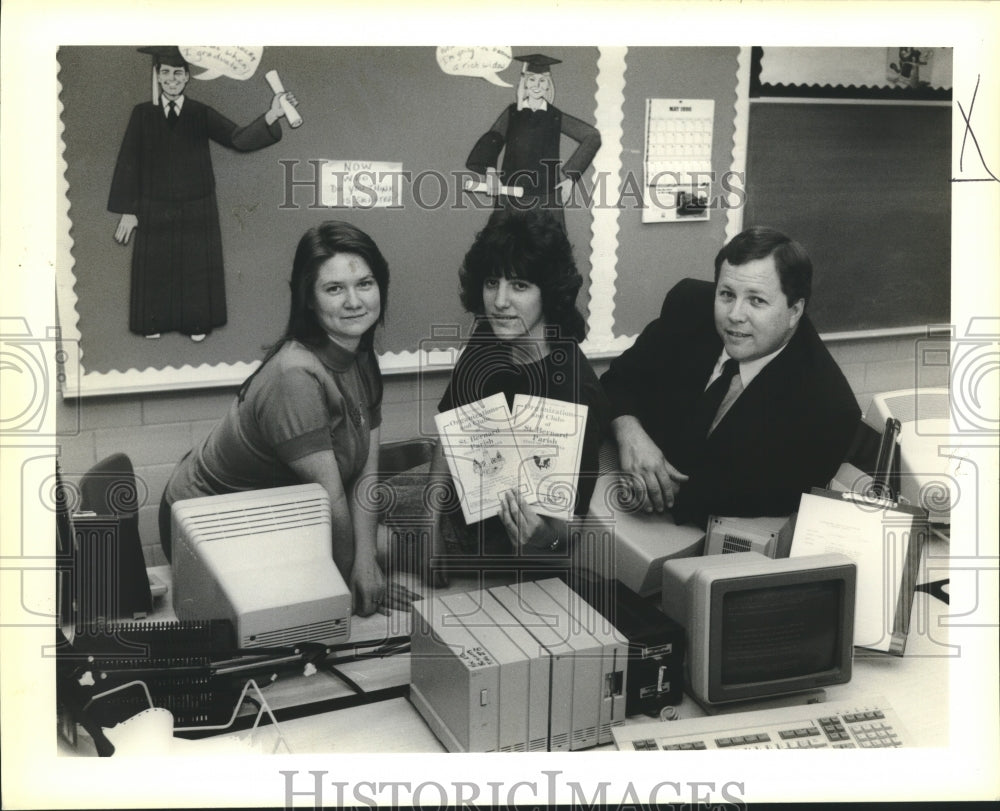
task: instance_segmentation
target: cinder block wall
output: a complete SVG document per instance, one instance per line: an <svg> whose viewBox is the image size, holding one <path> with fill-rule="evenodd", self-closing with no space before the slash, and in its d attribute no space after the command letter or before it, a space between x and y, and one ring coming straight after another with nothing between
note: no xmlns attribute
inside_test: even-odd
<svg viewBox="0 0 1000 811"><path fill-rule="evenodd" d="M79 410L80 433L60 439L60 464L67 479L74 480L98 461L115 452L124 452L132 459L140 489L140 534L148 566L166 563L160 549L157 514L161 494L174 463L206 434L228 407L237 390L232 389L90 398L59 403L57 417L63 425L75 420L75 412ZM918 338L908 337L857 340L829 343L830 350L842 368L864 413L874 393L917 386L948 386L947 367L926 365ZM386 442L434 434L433 415L447 381L447 374L395 375L385 377L382 440ZM594 364L599 375L607 366L606 360Z"/></svg>

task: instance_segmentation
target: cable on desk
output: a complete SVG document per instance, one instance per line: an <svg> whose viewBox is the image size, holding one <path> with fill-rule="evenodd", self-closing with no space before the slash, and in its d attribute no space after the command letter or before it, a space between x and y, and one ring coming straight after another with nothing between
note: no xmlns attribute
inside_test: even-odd
<svg viewBox="0 0 1000 811"><path fill-rule="evenodd" d="M390 653L375 654L377 653L364 654L348 657L342 657L332 662L328 662L326 668L327 672L341 680L358 695L367 695L366 691L339 669L339 665L351 663L366 659L375 658L383 658L387 656L409 651L409 645L402 645Z"/></svg>
<svg viewBox="0 0 1000 811"><path fill-rule="evenodd" d="M343 656L325 660L324 664L329 668L374 658L383 658L409 652L410 648L409 639L380 647L369 651L360 652L353 655Z"/></svg>
<svg viewBox="0 0 1000 811"><path fill-rule="evenodd" d="M325 662L327 672L341 680L358 695L367 695L366 691L339 669L339 665L347 664L373 658L382 658L408 652L410 648L409 637L396 637L388 640L382 645L370 651L356 653L355 655L338 657Z"/></svg>
<svg viewBox="0 0 1000 811"><path fill-rule="evenodd" d="M370 651L359 653L356 655L358 659L375 658L382 658L408 652L410 648L410 642L409 637L399 637L392 641L388 641L381 646Z"/></svg>
<svg viewBox="0 0 1000 811"><path fill-rule="evenodd" d="M402 652L409 644L409 636L398 636L387 638L377 643L369 643L378 646L369 651L367 642L349 642L332 645L325 645L317 643L302 643L297 646L273 648L254 648L240 649L247 654L233 659L212 663L213 674L223 675L270 668L307 666L322 667L327 663L339 664L363 658L379 657ZM350 655L331 658L335 653L349 650L354 651Z"/></svg>
<svg viewBox="0 0 1000 811"><path fill-rule="evenodd" d="M345 684L357 695L364 695L366 691L352 679L345 674L335 665L332 664L327 667L328 672L339 679Z"/></svg>
<svg viewBox="0 0 1000 811"><path fill-rule="evenodd" d="M364 648L377 643L360 641L348 641L334 644L325 644L313 642L302 642L292 646L235 648L232 653L237 657L256 657L262 660L270 656L301 656L309 660L325 657L333 653L347 650ZM380 640L377 644L383 647L409 640L409 636L395 636Z"/></svg>

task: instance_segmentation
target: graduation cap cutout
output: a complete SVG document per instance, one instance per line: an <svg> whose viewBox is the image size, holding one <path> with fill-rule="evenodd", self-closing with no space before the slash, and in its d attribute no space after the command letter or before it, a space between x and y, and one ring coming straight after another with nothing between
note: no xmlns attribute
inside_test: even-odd
<svg viewBox="0 0 1000 811"><path fill-rule="evenodd" d="M161 64L173 67L184 67L190 74L190 65L183 57L180 50L177 46L146 46L136 49L140 53L153 56L151 92L153 104L159 104L160 90L157 78L157 66Z"/></svg>
<svg viewBox="0 0 1000 811"><path fill-rule="evenodd" d="M514 56L513 59L524 63L523 72L538 73L549 73L551 65L559 64L563 61L538 53L520 56Z"/></svg>
<svg viewBox="0 0 1000 811"><path fill-rule="evenodd" d="M147 54L153 57L154 64L164 64L176 67L188 67L188 63L183 57L180 50L177 46L146 46L137 49L139 53Z"/></svg>

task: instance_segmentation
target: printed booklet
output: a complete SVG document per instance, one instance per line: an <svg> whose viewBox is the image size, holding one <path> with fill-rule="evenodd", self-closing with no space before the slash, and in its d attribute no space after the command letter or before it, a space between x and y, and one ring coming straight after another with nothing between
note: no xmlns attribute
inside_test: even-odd
<svg viewBox="0 0 1000 811"><path fill-rule="evenodd" d="M436 415L435 419L442 445L467 523L477 522L498 514L501 496L510 489L520 494L541 514L568 520L572 517L577 495L577 485L588 406L538 396L516 395L510 410L503 393L498 394Z"/></svg>

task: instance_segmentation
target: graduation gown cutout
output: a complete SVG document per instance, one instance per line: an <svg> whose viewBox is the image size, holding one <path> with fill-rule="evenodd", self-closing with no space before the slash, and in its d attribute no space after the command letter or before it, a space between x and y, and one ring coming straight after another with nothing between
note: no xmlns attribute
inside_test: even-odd
<svg viewBox="0 0 1000 811"><path fill-rule="evenodd" d="M545 110L520 109L513 102L504 110L488 132L481 136L468 156L466 168L484 175L487 168L495 167L501 151L505 153L499 175L503 185L516 185L524 188L524 196L511 205L524 209L533 204L550 208L562 217L562 207L556 195L556 185L565 177L576 181L591 163L601 144L600 134L597 129L549 104ZM568 160L560 165L560 139L563 134L579 143Z"/></svg>
<svg viewBox="0 0 1000 811"><path fill-rule="evenodd" d="M208 106L186 96L178 118L171 124L166 119L162 107L147 101L134 107L118 154L108 202L109 212L135 214L139 222L133 236L129 330L142 335L174 331L190 335L205 334L227 322L222 244L209 140L239 151L253 151L273 144L282 138L279 121L268 127L263 116L242 128Z"/></svg>

